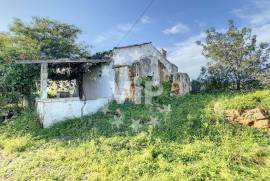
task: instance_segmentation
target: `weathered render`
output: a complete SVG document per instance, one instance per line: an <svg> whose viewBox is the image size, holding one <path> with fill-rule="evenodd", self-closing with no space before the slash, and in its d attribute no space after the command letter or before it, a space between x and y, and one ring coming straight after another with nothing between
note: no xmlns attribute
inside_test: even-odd
<svg viewBox="0 0 270 181"><path fill-rule="evenodd" d="M171 92L173 96L181 96L190 92L190 80L187 74L181 73L178 72L178 67L167 60L165 49L158 50L150 43L145 43L143 44L120 47L113 48L110 59L90 60L84 59L74 60L66 59L33 61L33 60L19 62L28 64L37 63L41 64L41 97L36 99L37 111L44 128L47 128L56 123L72 118L95 113L109 102L115 100L119 103L126 101L140 102L141 94L140 79L147 77L151 80L153 85L160 85L164 81L170 81L172 84L172 88ZM69 66L72 62L74 70L79 70L75 76L76 85L75 89L78 90L78 94L71 95L62 93L56 98L48 98L47 93L47 83L50 77L48 77L48 70L51 64L60 64Z"/></svg>
<svg viewBox="0 0 270 181"><path fill-rule="evenodd" d="M176 73L175 75L174 73L173 80L171 88L171 92L173 96L181 96L185 95L189 93L191 89L191 84L190 79L188 75L189 74L183 73Z"/></svg>
<svg viewBox="0 0 270 181"><path fill-rule="evenodd" d="M111 63L105 63L92 66L86 71L83 74L83 84L82 82L83 90L83 95L86 100L93 100L101 98L112 98L113 96L114 88L114 84L115 74L113 68L113 62L109 62Z"/></svg>
<svg viewBox="0 0 270 181"><path fill-rule="evenodd" d="M71 98L67 98L45 99L47 100L38 99L36 100L37 108L37 112L39 116L41 122L44 128L48 128L56 123L63 121L70 118L74 118L96 113L96 112L107 104L110 100L109 98L101 98L93 100L82 100L78 97L69 97Z"/></svg>
<svg viewBox="0 0 270 181"><path fill-rule="evenodd" d="M177 96L181 96L189 93L190 89L190 80L187 74L178 73L178 67L167 60L166 53L165 49L158 50L150 43L143 44L114 48L113 53L113 57L115 73L115 91L114 98L119 104L127 100L132 101L137 101L140 97L140 87L139 82L140 78L145 77L149 77L153 81L153 85L160 85L164 81L170 81L174 83L173 95Z"/></svg>
<svg viewBox="0 0 270 181"><path fill-rule="evenodd" d="M54 124L71 118L79 117L95 113L100 109L105 106L108 102L112 100L113 92L113 85L114 79L113 75L112 62L107 60L86 60L82 59L78 60L69 60L64 59L52 61L50 60L32 61L20 61L20 63L31 64L41 64L41 97L36 99L37 112L39 116L41 122L44 128L48 128ZM71 95L62 97L62 96L55 98L48 98L48 90L47 83L50 77L48 75L48 70L51 64L55 65L60 64L69 67L70 63L75 64L77 68L82 70L74 77L77 77L77 85L76 89L80 90L78 94Z"/></svg>

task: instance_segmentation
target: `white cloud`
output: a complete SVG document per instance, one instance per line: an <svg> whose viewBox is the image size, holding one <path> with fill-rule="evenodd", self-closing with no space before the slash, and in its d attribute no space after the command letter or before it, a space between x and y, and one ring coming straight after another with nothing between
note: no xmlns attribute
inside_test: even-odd
<svg viewBox="0 0 270 181"><path fill-rule="evenodd" d="M109 38L109 36L107 36L104 34L105 35L101 35L97 36L95 40L94 41L95 44L99 44L108 40Z"/></svg>
<svg viewBox="0 0 270 181"><path fill-rule="evenodd" d="M250 24L255 25L261 25L266 23L270 23L270 1L264 0L258 0L254 1L251 1L251 4L249 4L242 8L233 10L232 13L241 18L249 22Z"/></svg>
<svg viewBox="0 0 270 181"><path fill-rule="evenodd" d="M152 19L151 18L147 16L143 16L141 19L141 23L144 24L151 24L152 23Z"/></svg>
<svg viewBox="0 0 270 181"><path fill-rule="evenodd" d="M96 37L96 39L94 41L94 45L99 45L103 43L111 43L115 41L119 41L125 34L126 33L131 29L132 25L131 23L127 23L125 24L119 24L105 32ZM135 28L131 31L133 32L138 31L138 28Z"/></svg>
<svg viewBox="0 0 270 181"><path fill-rule="evenodd" d="M173 35L183 33L189 32L190 30L190 28L186 25L180 22L175 25L171 27L164 30L163 33L167 35Z"/></svg>
<svg viewBox="0 0 270 181"><path fill-rule="evenodd" d="M270 42L270 22L269 24L261 25L262 26L253 27L253 33L257 35L257 38L258 42Z"/></svg>
<svg viewBox="0 0 270 181"><path fill-rule="evenodd" d="M252 28L254 34L256 34L259 42L270 42L270 1L264 0L259 0L255 1L251 1L251 3L242 8L233 10L232 13L234 14L245 22L248 26Z"/></svg>
<svg viewBox="0 0 270 181"><path fill-rule="evenodd" d="M113 43L111 42L117 41L122 38L125 34L126 33L131 30L132 26L132 24L131 23L128 23L124 24L119 24L105 32L96 37L94 41L94 45L99 45L103 43ZM145 16L139 21L143 24L149 24L153 23L151 18L147 16ZM132 32L135 32L139 30L139 28L138 27L134 27L132 30Z"/></svg>
<svg viewBox="0 0 270 181"><path fill-rule="evenodd" d="M203 21L197 20L195 20L195 23L199 26L197 27L204 28L207 26L207 23Z"/></svg>
<svg viewBox="0 0 270 181"><path fill-rule="evenodd" d="M194 43L198 40L203 41L205 37L205 33L200 33L200 34L190 37L184 41L179 43L174 44L174 46L167 48L168 52L168 59L174 63L179 67L179 71L188 73L192 79L196 79L200 72L201 67L205 65L210 60L205 58L202 54L202 47ZM262 0L256 1L249 1L252 3L240 9L233 10L232 13L238 17L243 20L246 25L247 26L252 28L254 34L256 34L258 42L270 42L270 1ZM167 34L172 34L172 32L176 32L176 28L172 28L170 33L169 28ZM225 32L225 29L216 30L220 32Z"/></svg>
<svg viewBox="0 0 270 181"><path fill-rule="evenodd" d="M168 52L168 59L172 62L178 66L180 72L184 72L189 74L189 76L193 79L197 79L200 73L200 71L201 67L205 65L209 61L201 54L202 52L202 47L196 44L196 41L200 40L201 42L205 38L205 34L203 33L198 34L200 35L196 35L191 37L180 43L177 43L172 47L167 48Z"/></svg>
<svg viewBox="0 0 270 181"><path fill-rule="evenodd" d="M132 28L132 24L130 23L126 23L128 24L118 24L116 29L120 31L121 31L125 32L130 30Z"/></svg>

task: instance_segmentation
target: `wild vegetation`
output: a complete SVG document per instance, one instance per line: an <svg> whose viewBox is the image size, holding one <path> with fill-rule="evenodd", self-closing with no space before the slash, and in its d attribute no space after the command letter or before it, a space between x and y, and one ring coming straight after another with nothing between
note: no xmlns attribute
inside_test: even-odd
<svg viewBox="0 0 270 181"><path fill-rule="evenodd" d="M209 65L203 73L204 77L198 81L208 88L218 89L219 93L200 93L177 98L170 96L170 87L169 83L164 83L164 91L161 96L155 97L152 105L125 103L121 105L112 103L96 114L75 119L60 123L48 129L43 129L39 123L34 111L30 108L17 115L16 114L7 122L0 122L0 180L150 180L270 180L270 130L253 128L237 124L232 124L225 120L222 112L227 109L244 109L261 108L270 112L270 89L254 91L249 93L228 91L232 89L258 88L265 84L260 79L262 69L268 56L266 44L258 47L256 43L256 38L252 36L250 29L244 28L239 30L231 24L230 28L225 34L217 32L213 29L208 31L207 42L203 45L205 55L213 59L214 63ZM39 68L35 66L16 65L13 60L26 59L44 59L90 57L87 47L77 42L77 36L80 31L77 27L45 18L33 18L32 23L25 23L17 19L11 24L9 33L0 33L0 111L21 109L20 105L22 97L31 97L37 92L35 84L37 84ZM95 54L94 58L102 58L110 56L110 52ZM224 88L228 92L221 92ZM143 81L141 86L145 88Z"/></svg>
<svg viewBox="0 0 270 181"><path fill-rule="evenodd" d="M88 48L86 45L77 42L77 37L81 30L76 26L41 17L33 17L31 23L26 23L16 18L11 24L8 32L4 33L0 33L0 116L2 111L13 111L21 106L22 99L25 98L29 102L33 101L38 91L37 89L39 82L39 75L40 67L36 65L19 65L14 62L18 60L28 59L33 60L48 59L89 57L90 55Z"/></svg>
<svg viewBox="0 0 270 181"><path fill-rule="evenodd" d="M265 71L268 66L270 49L268 42L257 42L257 35L252 35L252 29L247 27L239 28L235 25L233 21L229 21L229 28L224 32L219 32L212 28L206 31L206 37L205 42L196 42L204 48L202 54L209 59L209 61L206 67L202 67L201 73L199 80L204 84L205 88L212 90L213 89L223 90L230 89L232 90L249 89L261 87L270 86L269 82L270 76L269 72Z"/></svg>
<svg viewBox="0 0 270 181"><path fill-rule="evenodd" d="M216 180L270 180L270 174L270 132L263 129L257 129L227 122L222 115L218 114L218 110L229 109L243 109L259 107L270 110L269 90L261 90L249 93L220 93L212 94L204 93L175 98L169 97L167 93L156 98L154 105L135 105L131 103L120 105L112 103L97 114L67 121L48 129L42 129L39 124L35 115L31 112L27 111L10 122L0 124L0 180L70 180L79 179L102 180L203 180L211 179Z"/></svg>

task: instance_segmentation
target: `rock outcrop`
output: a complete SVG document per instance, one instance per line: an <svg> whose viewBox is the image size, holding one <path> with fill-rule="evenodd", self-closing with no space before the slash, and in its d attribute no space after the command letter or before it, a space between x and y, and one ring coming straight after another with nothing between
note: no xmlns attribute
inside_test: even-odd
<svg viewBox="0 0 270 181"><path fill-rule="evenodd" d="M241 110L228 110L224 111L224 115L227 120L234 123L237 123L253 127L260 128L270 128L270 117L269 112L263 109L255 108L257 109Z"/></svg>

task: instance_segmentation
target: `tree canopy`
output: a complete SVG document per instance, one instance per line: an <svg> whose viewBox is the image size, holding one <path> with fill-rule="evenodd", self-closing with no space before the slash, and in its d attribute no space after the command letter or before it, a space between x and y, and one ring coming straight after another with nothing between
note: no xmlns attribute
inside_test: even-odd
<svg viewBox="0 0 270 181"><path fill-rule="evenodd" d="M78 34L82 32L78 27L46 18L37 17L33 17L30 23L26 23L19 19L15 19L11 24L8 32L0 34L0 97L4 98L9 103L18 102L20 97L23 95L31 95L36 88L35 84L39 79L39 67L36 65L21 65L15 64L14 60L25 59L33 59L37 60L42 59L75 58L90 57L88 46L77 42Z"/></svg>
<svg viewBox="0 0 270 181"><path fill-rule="evenodd" d="M203 55L211 60L207 65L208 66L202 68L200 79L206 82L215 88L229 88L238 90L248 88L261 85L261 81L260 78L263 73L268 61L269 57L269 51L270 51L268 43L261 43L257 41L256 35L252 35L252 30L246 27L240 28L236 27L233 21L229 21L229 26L227 31L223 32L219 32L212 28L206 31L206 39L205 43L196 42L203 47Z"/></svg>
<svg viewBox="0 0 270 181"><path fill-rule="evenodd" d="M15 19L13 23L11 24L10 29L11 35L17 37L18 42L23 41L28 41L35 45L35 50L39 52L39 58L55 59L62 58L71 58L86 57L90 56L88 49L88 47L82 44L77 43L77 39L78 35L81 31L78 27L46 18L37 17L33 17L31 22L27 24L23 22L19 19ZM25 56L29 56L27 53Z"/></svg>

